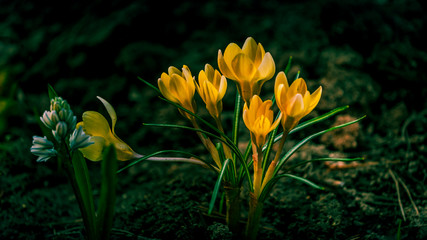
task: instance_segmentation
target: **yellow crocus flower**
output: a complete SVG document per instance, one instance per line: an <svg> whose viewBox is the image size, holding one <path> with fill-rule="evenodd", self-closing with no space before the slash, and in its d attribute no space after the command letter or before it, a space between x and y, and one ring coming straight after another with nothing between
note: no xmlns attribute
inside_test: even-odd
<svg viewBox="0 0 427 240"><path fill-rule="evenodd" d="M158 80L158 85L161 92L164 97L169 100L173 102L194 113L195 113L196 109L196 104L194 100L195 88L194 78L192 76L189 68L185 64L181 71L175 67L172 66L168 68L168 73L162 73L160 78ZM191 116L183 111L179 109L180 113L187 118L191 118Z"/></svg>
<svg viewBox="0 0 427 240"><path fill-rule="evenodd" d="M272 78L275 72L275 64L273 58L269 52L266 53L260 42L258 45L252 37L248 37L241 49L236 43L230 43L225 50L223 55L220 49L218 53L218 64L220 70L224 76L236 82L238 87L238 90L244 101L249 104L249 102L253 95L259 95L264 82Z"/></svg>
<svg viewBox="0 0 427 240"><path fill-rule="evenodd" d="M102 153L105 147L113 144L116 150L117 158L118 160L123 161L142 157L143 156L133 151L130 146L120 139L115 133L115 125L117 121L117 116L115 111L113 107L107 101L100 97L97 97L103 104L107 110L111 118L112 122L112 126L111 130L108 122L103 115L97 112L93 111L88 111L84 112L82 117L83 121L77 124L76 128L82 126L84 131L87 135L91 136L91 140L95 143L87 147L79 149L86 158L93 161L98 161L102 160Z"/></svg>
<svg viewBox="0 0 427 240"><path fill-rule="evenodd" d="M286 76L284 72L280 72L276 77L275 86L274 92L275 92L276 103L283 114L282 123L284 130L288 132L297 125L300 120L305 116L311 112L317 105L320 99L322 91L321 85L316 91L311 94L307 89L306 82L301 78L296 79L293 83L289 86Z"/></svg>
<svg viewBox="0 0 427 240"><path fill-rule="evenodd" d="M222 110L223 105L222 104L222 100L226 92L227 88L227 81L225 76L221 75L218 70L214 70L212 66L206 63L205 70L200 70L198 77L198 84L196 84L197 90L200 96L205 103L206 104L206 108L210 114L213 118L218 119Z"/></svg>
<svg viewBox="0 0 427 240"><path fill-rule="evenodd" d="M258 148L260 148L264 145L266 140L266 136L274 129L275 129L280 122L281 116L274 122L273 111L271 110L272 104L272 100L267 100L263 102L258 95L254 95L251 100L249 108L245 102L243 113L243 119L246 126L251 132L255 139L252 139Z"/></svg>

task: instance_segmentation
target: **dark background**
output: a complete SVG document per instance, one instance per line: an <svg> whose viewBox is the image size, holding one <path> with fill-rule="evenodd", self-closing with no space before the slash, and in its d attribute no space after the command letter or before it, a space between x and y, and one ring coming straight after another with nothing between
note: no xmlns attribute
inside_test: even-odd
<svg viewBox="0 0 427 240"><path fill-rule="evenodd" d="M396 201L396 190L387 170L394 170L407 184L421 213L404 222L403 238L411 239L422 238L426 205L425 175L426 158L427 92L426 11L423 1L407 0L345 1L341 0L313 1L238 1L214 0L208 1L52 1L0 1L0 186L1 228L7 230L0 234L6 239L28 237L37 232L36 238L73 238L80 233L67 231L79 225L69 221L80 218L65 179L56 173L54 160L40 165L29 152L32 136L42 134L35 119L48 107L47 84L51 84L59 94L69 102L78 118L87 110L104 111L96 96L102 96L115 107L119 118L115 132L138 152L144 154L163 149L182 149L203 153L196 138L177 130L162 130L143 127L142 122L186 124L174 108L161 101L137 76L155 84L160 75L170 66L188 65L195 77L207 62L217 68L217 53L233 41L241 46L247 37L251 36L273 55L277 71L283 71L290 56L294 59L288 78L292 79L299 70L312 91L322 84L323 96L312 117L339 106L350 105L346 118L369 116L352 132L312 143L327 149L317 155L337 153L346 156L363 156L378 165L372 169L354 169L339 177L362 185L354 189L383 196L391 202L388 208L377 207L372 216L384 214L383 225L371 217L353 195L349 198L357 203L344 202L350 197L334 193L320 194L299 185L304 191L299 198L305 200L308 190L316 202L305 202L309 209L330 198L340 203L342 211L331 215L339 218L338 228L330 223L304 231L297 231L298 224L317 226L315 219L322 220L323 211L308 210L288 221L263 219L275 231L263 233L272 238L287 236L291 238L331 239L389 239L394 237L401 217ZM173 236L183 239L209 229L213 233L205 238L214 238L216 222L193 228L186 225L183 237L177 233L182 217L176 208L176 226L158 219L148 223L140 219L130 228L126 221L171 213L145 196L151 191L155 196L156 188L164 188L156 196L161 199L180 189L188 193L188 185L196 194L180 198L194 200L188 211L193 211L196 206L206 204L215 179L213 174L201 172L201 188L194 183L198 178L189 176L187 171L194 172L194 168L178 165L144 165L123 177L121 194L129 194L144 186L145 192L134 195L131 201L122 203L115 228L128 231L131 237L166 238ZM234 84L229 80L229 89L224 102L224 119L227 129L230 125L235 91ZM274 78L265 84L261 94L266 97L272 97ZM298 214L288 197L284 212L289 215ZM184 200L173 200L179 203L166 201L165 206L180 208ZM352 232L347 229L359 221L361 230ZM337 206L326 205L326 216ZM136 210L141 202L145 205L143 214ZM200 116L208 117L200 103ZM98 165L90 163L90 168L98 172ZM352 212L361 212L360 219L356 219ZM325 172L324 165L314 165L321 171ZM276 207L275 201L280 201L273 197L270 204ZM303 214L315 217L308 221ZM389 161L401 161L392 166ZM157 209L156 215L147 209ZM170 231L155 231L164 227ZM70 199L62 203L64 195ZM406 206L412 205L405 197ZM55 234L57 229L66 234ZM365 175L365 181L358 178Z"/></svg>

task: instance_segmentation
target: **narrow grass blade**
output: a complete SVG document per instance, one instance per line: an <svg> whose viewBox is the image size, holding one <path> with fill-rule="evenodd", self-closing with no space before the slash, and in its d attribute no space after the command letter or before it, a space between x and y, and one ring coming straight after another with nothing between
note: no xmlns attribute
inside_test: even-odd
<svg viewBox="0 0 427 240"><path fill-rule="evenodd" d="M209 206L208 214L210 215L211 214L214 207L214 206L218 193L222 180L222 179L230 161L231 161L231 159L227 159L224 163L222 170L220 172L219 176L217 180L214 188Z"/></svg>
<svg viewBox="0 0 427 240"><path fill-rule="evenodd" d="M144 123L145 126L165 127L173 128L177 128L189 130L193 131L200 132L208 136L216 139L222 142L228 146L235 154L241 158L242 157L240 152L238 148L234 145L230 139L228 138L223 139L223 138L212 133L204 130L185 126L170 124L160 124Z"/></svg>
<svg viewBox="0 0 427 240"><path fill-rule="evenodd" d="M398 219L398 227L396 236L396 240L401 240L401 227L402 219Z"/></svg>
<svg viewBox="0 0 427 240"><path fill-rule="evenodd" d="M113 221L115 204L116 197L117 177L117 159L115 149L113 145L110 145L105 151L101 165L101 179L102 177L100 195L97 214L97 229L100 234L101 238L99 239L109 239L109 236L111 229Z"/></svg>
<svg viewBox="0 0 427 240"><path fill-rule="evenodd" d="M54 89L49 83L48 86L48 94L50 99L55 99L53 98L58 97L58 95Z"/></svg>
<svg viewBox="0 0 427 240"><path fill-rule="evenodd" d="M148 159L161 154L173 153L178 154L186 155L196 159L199 160L204 163L209 167L210 167L215 171L219 171L211 165L211 164L199 157L193 154L187 152L175 150L161 150L145 156L136 160L133 162L122 168L117 171L117 173L119 173L141 162ZM169 161L163 161L159 160L159 162L171 162ZM173 161L176 162L178 161Z"/></svg>
<svg viewBox="0 0 427 240"><path fill-rule="evenodd" d="M361 161L366 160L362 157L357 157L359 158L321 158L304 161L300 163L293 165L286 169L287 172L292 170L298 167L306 164L312 162L330 161L339 161L348 162L357 161Z"/></svg>
<svg viewBox="0 0 427 240"><path fill-rule="evenodd" d="M217 134L223 137L229 142L232 143L233 141L226 135L220 130L216 127L207 121L202 118L198 116L194 113L183 107L163 97L158 97L161 99L173 105L178 108L194 117L205 125L211 129Z"/></svg>
<svg viewBox="0 0 427 240"><path fill-rule="evenodd" d="M292 56L290 56L287 64L285 68L284 73L287 74L288 73L290 69L292 64L291 65L292 61Z"/></svg>
<svg viewBox="0 0 427 240"><path fill-rule="evenodd" d="M268 142L263 146L262 151L264 151L264 157L262 169L263 169L263 176L264 176L266 169L267 162L269 162L269 157L272 147L274 143L274 139L276 135L280 125L280 123L270 134ZM278 114L275 119L275 121L279 118L280 114ZM273 98L274 100L274 97Z"/></svg>
<svg viewBox="0 0 427 240"><path fill-rule="evenodd" d="M276 177L276 178L287 177L297 180L306 184L316 189L323 190L324 190L324 187L322 187L316 184L305 178L300 177L290 174L282 174L277 176Z"/></svg>
<svg viewBox="0 0 427 240"><path fill-rule="evenodd" d="M238 146L239 134L239 129L241 116L242 100L240 95L238 91L236 91L236 97L235 102L234 115L232 133L232 138L234 145Z"/></svg>
<svg viewBox="0 0 427 240"><path fill-rule="evenodd" d="M87 166L82 154L80 151L74 151L72 158L72 163L74 171L74 175L77 186L78 193L75 193L78 200L82 202L83 207L82 211L83 219L89 235L93 236L97 235L96 224L95 210L92 192Z"/></svg>
<svg viewBox="0 0 427 240"><path fill-rule="evenodd" d="M343 111L349 108L348 104L347 106L345 106L339 107L334 109L329 112L322 115L309 120L299 124L293 129L291 130L289 134L291 134L301 130L312 125L327 119L337 114L338 113ZM275 137L274 142L276 142L280 140L282 138L283 134L282 132ZM265 147L264 145L264 147L263 150Z"/></svg>
<svg viewBox="0 0 427 240"><path fill-rule="evenodd" d="M273 176L276 176L278 172L284 164L295 151L296 151L302 146L310 140L325 133L344 127L355 123L361 120L367 116L364 116L360 118L353 121L348 122L344 124L339 125L319 132L311 135L305 138L288 151L279 161L278 165L277 165L273 174Z"/></svg>
<svg viewBox="0 0 427 240"><path fill-rule="evenodd" d="M290 174L283 174L276 176L269 181L264 188L261 193L259 199L259 201L264 201L267 196L269 196L270 193L274 186L280 178L285 177L293 178L311 186L317 189L324 190L324 188L312 182L307 179Z"/></svg>
<svg viewBox="0 0 427 240"><path fill-rule="evenodd" d="M228 139L229 139L228 137L217 128L216 127L205 120L201 118L192 112L173 102L165 98L160 96L160 99L169 103L173 105L178 108L194 117L202 122L210 128L219 134L223 136ZM153 85L143 79L139 77L137 78L153 89L160 95L162 95L159 89Z"/></svg>
<svg viewBox="0 0 427 240"><path fill-rule="evenodd" d="M338 113L343 111L349 108L349 106L347 105L345 106L339 107L332 110L327 113L304 122L295 127L294 129L289 132L291 133L296 132L301 130L316 123L320 122L329 118L337 114Z"/></svg>
<svg viewBox="0 0 427 240"><path fill-rule="evenodd" d="M159 94L161 94L160 90L156 87L140 77L137 77L138 79L147 85L154 90Z"/></svg>

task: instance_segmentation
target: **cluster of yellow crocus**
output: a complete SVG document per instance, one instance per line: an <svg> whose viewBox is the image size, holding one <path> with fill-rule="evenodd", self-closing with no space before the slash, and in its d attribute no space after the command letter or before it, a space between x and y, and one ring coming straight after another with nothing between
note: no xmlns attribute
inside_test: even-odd
<svg viewBox="0 0 427 240"><path fill-rule="evenodd" d="M167 73L162 73L158 81L159 89L165 98L179 105L193 113L196 113L196 103L194 98L196 90L206 105L206 109L213 118L219 120L223 106L222 101L227 89L226 77L232 80L237 84L238 91L245 102L243 113L243 120L253 137L253 141L258 148L264 144L267 136L279 123L280 119L284 131L288 132L297 125L299 121L313 110L320 100L322 90L321 86L311 95L303 78L298 78L289 86L287 79L284 72L279 72L276 77L274 91L277 105L281 112L279 118L274 122L272 108L272 101L268 100L263 102L259 96L263 84L275 75L275 63L270 53L265 51L261 43L256 43L254 39L249 36L241 48L236 43L229 43L224 52L218 51L218 64L220 71L216 70L211 65L206 64L204 70L199 71L197 83L186 64L180 69L170 66ZM118 160L125 160L141 156L136 153L114 133L114 129L116 121L116 115L111 105L107 102L100 98L112 118L112 128L109 127L108 122L102 115L96 112L91 111L83 113L83 121L76 126L83 126L84 131L93 138L96 143L81 150L87 158L95 161L101 159L102 149L108 144L114 144L118 151ZM181 115L194 120L190 114L180 110Z"/></svg>
<svg viewBox="0 0 427 240"><path fill-rule="evenodd" d="M258 148L265 144L267 135L281 122L284 131L288 132L297 125L299 121L313 110L320 100L322 90L321 86L311 95L303 78L298 78L289 86L285 73L280 71L275 78L275 91L276 103L281 112L279 118L274 122L272 107L272 101L268 100L263 102L259 96L263 84L274 76L276 68L272 55L265 51L261 43L257 43L252 37L248 37L241 48L236 43L230 43L226 48L223 55L222 50L218 50L218 64L220 72L207 63L205 69L200 71L198 77L198 84L192 75L188 67L184 65L181 71L172 66L168 68L168 73L163 73L158 80L158 86L164 97L190 111L195 113L196 107L194 96L196 88L208 111L213 118L218 120L223 109L222 100L226 92L227 86L226 78L233 80L245 104L243 112L243 119L252 136L252 140ZM190 115L180 110L181 114L192 120Z"/></svg>

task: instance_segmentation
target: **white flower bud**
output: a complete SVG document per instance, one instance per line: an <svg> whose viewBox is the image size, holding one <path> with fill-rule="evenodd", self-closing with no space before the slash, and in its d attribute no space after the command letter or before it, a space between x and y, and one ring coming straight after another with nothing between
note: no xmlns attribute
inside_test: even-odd
<svg viewBox="0 0 427 240"><path fill-rule="evenodd" d="M38 156L37 162L41 162L49 160L48 159L57 155L57 151L54 148L54 144L45 137L33 136L33 144L31 148L31 153L37 156Z"/></svg>
<svg viewBox="0 0 427 240"><path fill-rule="evenodd" d="M88 135L84 133L83 128L84 127L80 126L76 129L75 129L71 135L69 140L71 152L79 148L84 148L94 143L95 142L91 141L91 137Z"/></svg>
<svg viewBox="0 0 427 240"><path fill-rule="evenodd" d="M63 121L59 121L56 126L55 130L52 130L52 133L55 138L58 142L61 142L68 134L68 130L67 123Z"/></svg>

